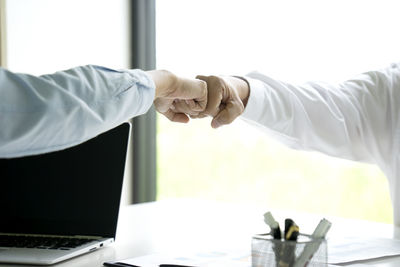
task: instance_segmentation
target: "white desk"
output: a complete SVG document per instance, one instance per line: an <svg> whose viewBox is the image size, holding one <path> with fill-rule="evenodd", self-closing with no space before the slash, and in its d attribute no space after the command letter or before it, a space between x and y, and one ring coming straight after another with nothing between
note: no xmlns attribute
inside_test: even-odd
<svg viewBox="0 0 400 267"><path fill-rule="evenodd" d="M116 241L113 245L85 255L52 266L61 267L71 266L78 267L100 267L104 261L129 258L155 253L206 251L226 249L233 249L250 250L251 238L253 234L267 232L268 228L263 222L263 215L265 208L236 204L227 204L190 200L172 200L127 206L121 209L118 226ZM369 236L390 238L392 234L392 225L338 218L326 216L333 224L328 236L351 236L368 234ZM275 218L281 222L287 217L293 218L301 228L301 232L310 234L323 216L271 210ZM400 266L400 257L392 257L387 259L373 260L350 266L372 266L389 267Z"/></svg>

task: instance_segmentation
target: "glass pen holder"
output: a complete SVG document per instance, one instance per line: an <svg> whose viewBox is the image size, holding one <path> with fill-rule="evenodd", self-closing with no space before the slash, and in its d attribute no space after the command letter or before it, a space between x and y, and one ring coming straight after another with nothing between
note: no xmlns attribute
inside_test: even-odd
<svg viewBox="0 0 400 267"><path fill-rule="evenodd" d="M317 239L305 234L299 234L297 241L290 241L274 239L270 234L260 234L252 236L252 267L308 267L327 266L327 244L325 239Z"/></svg>

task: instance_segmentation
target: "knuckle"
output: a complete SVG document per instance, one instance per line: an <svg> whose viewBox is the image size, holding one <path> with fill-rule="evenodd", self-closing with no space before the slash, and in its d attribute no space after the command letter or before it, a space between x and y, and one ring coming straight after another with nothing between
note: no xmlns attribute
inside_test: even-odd
<svg viewBox="0 0 400 267"><path fill-rule="evenodd" d="M220 84L221 82L221 78L217 76L213 76L215 75L211 76L210 77L210 82L214 84Z"/></svg>
<svg viewBox="0 0 400 267"><path fill-rule="evenodd" d="M202 91L206 92L207 90L207 83L205 81L199 80L199 84L201 89L202 89Z"/></svg>
<svg viewBox="0 0 400 267"><path fill-rule="evenodd" d="M202 75L198 75L194 78L204 81L206 81L207 77L207 76Z"/></svg>

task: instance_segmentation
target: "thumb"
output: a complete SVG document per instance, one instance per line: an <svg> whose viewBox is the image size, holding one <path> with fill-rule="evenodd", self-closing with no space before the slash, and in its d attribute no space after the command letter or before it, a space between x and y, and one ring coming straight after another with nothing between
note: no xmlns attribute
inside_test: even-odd
<svg viewBox="0 0 400 267"><path fill-rule="evenodd" d="M205 82L209 82L210 77L209 76L201 75L197 75L195 78L199 80L201 80Z"/></svg>
<svg viewBox="0 0 400 267"><path fill-rule="evenodd" d="M211 123L212 128L217 128L224 125L229 124L235 120L238 116L242 114L244 110L244 106L241 100L239 99L236 99L229 101L226 105L213 119Z"/></svg>

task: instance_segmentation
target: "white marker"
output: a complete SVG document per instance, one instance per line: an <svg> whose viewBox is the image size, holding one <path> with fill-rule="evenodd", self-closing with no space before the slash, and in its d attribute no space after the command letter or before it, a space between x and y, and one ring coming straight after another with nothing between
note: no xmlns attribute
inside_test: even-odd
<svg viewBox="0 0 400 267"><path fill-rule="evenodd" d="M272 212L268 212L264 214L264 221L271 229L271 233L275 240L276 239L281 239L281 231L279 225L279 224L274 218L271 213Z"/></svg>
<svg viewBox="0 0 400 267"><path fill-rule="evenodd" d="M294 267L302 267L306 266L307 263L313 256L318 250L321 242L320 242L314 239L320 239L326 238L325 237L330 228L332 224L328 220L324 219L323 218L317 226L312 235L311 235L314 240L312 240L313 242L309 244L306 245L303 251L296 261Z"/></svg>
<svg viewBox="0 0 400 267"><path fill-rule="evenodd" d="M320 221L320 222L317 226L312 235L312 237L317 238L324 238L329 230L332 224L327 220L325 218Z"/></svg>

